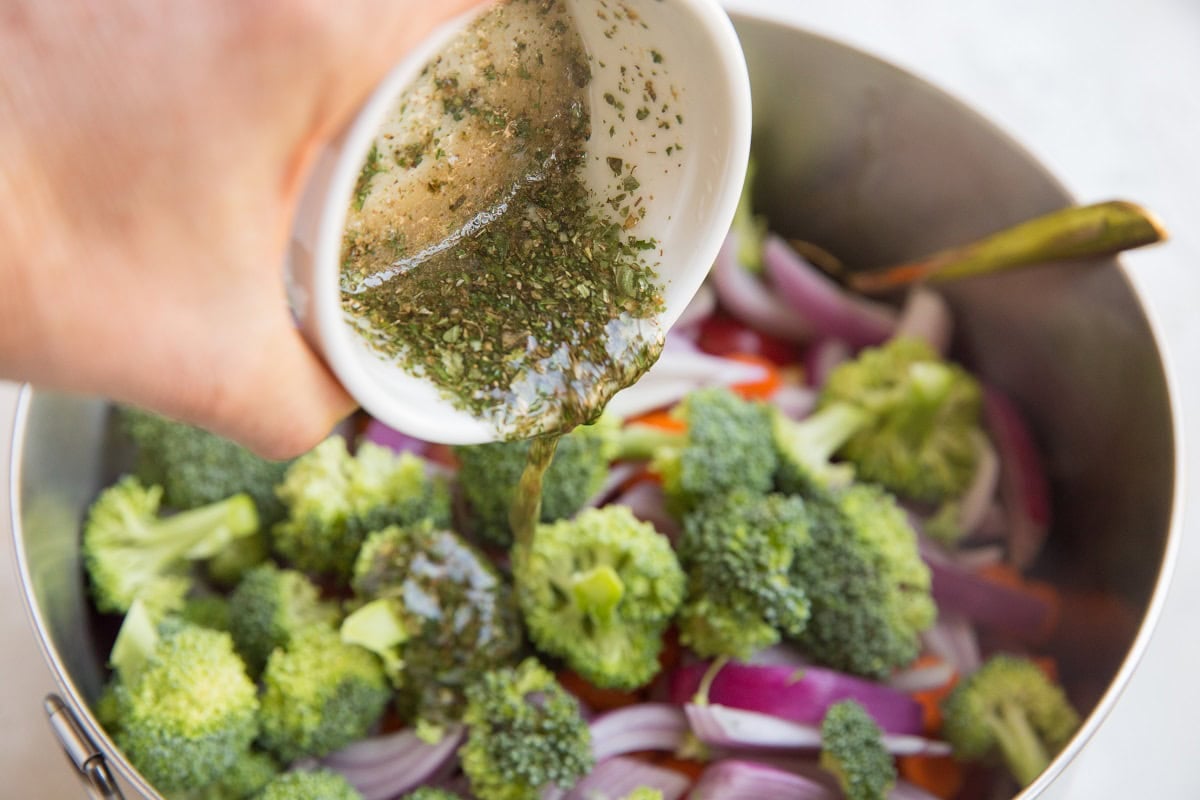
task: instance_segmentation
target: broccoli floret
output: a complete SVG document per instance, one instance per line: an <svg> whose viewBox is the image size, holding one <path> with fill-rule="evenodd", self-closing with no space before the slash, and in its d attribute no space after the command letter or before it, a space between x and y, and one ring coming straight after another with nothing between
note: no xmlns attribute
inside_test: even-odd
<svg viewBox="0 0 1200 800"><path fill-rule="evenodd" d="M229 632L231 623L229 599L219 595L201 595L188 598L183 604L179 611L179 616L185 621L191 624L219 631Z"/></svg>
<svg viewBox="0 0 1200 800"><path fill-rule="evenodd" d="M683 599L685 578L669 541L649 524L638 520L625 506L613 505L581 512L575 518L538 526L527 551L514 552L514 576L520 608L532 641L540 650L564 659L567 665L593 684L609 688L632 689L648 683L658 671L662 635Z"/></svg>
<svg viewBox="0 0 1200 800"><path fill-rule="evenodd" d="M284 773L273 779L254 800L363 800L362 796L347 779L340 774L328 769L318 769L311 771L296 771Z"/></svg>
<svg viewBox="0 0 1200 800"><path fill-rule="evenodd" d="M463 800L458 794L444 789L433 787L420 787L414 791L403 796L400 800Z"/></svg>
<svg viewBox="0 0 1200 800"><path fill-rule="evenodd" d="M465 685L477 675L508 662L522 645L518 614L510 589L487 558L452 531L435 527L427 521L408 526L390 526L367 537L356 563L352 585L362 605L342 622L342 640L368 648L382 657L388 676L398 691L397 704L404 717L418 721L423 731L433 736L442 725L461 717Z"/></svg>
<svg viewBox="0 0 1200 800"><path fill-rule="evenodd" d="M688 596L679 615L681 641L704 657L727 656L745 659L757 650L779 642L782 636L795 637L803 631L809 618L809 601L803 585L796 582L791 571L810 541L808 511L805 501L798 497L738 490L708 499L685 517L677 552L687 574Z"/></svg>
<svg viewBox="0 0 1200 800"><path fill-rule="evenodd" d="M190 561L208 558L236 538L250 535L258 529L258 516L251 496L242 494L166 517L159 516L163 488L156 486L146 487L135 478L127 476L103 491L90 508L83 532L82 553L90 577L97 608L103 612L125 613L139 593L160 591L163 581L174 587L180 586Z"/></svg>
<svg viewBox="0 0 1200 800"><path fill-rule="evenodd" d="M229 770L258 734L258 694L227 634L179 622L159 635L154 629L127 638L123 657L117 658L118 676L113 692L117 723L114 740L148 781L166 792L202 787L213 782ZM130 654L135 648L142 649L136 658Z"/></svg>
<svg viewBox="0 0 1200 800"><path fill-rule="evenodd" d="M807 591L811 610L810 620L797 639L807 655L817 662L855 674L879 678L908 663L919 653L919 634L933 623L937 611L930 594L931 577L919 554L916 535L903 512L890 495L873 485L855 484L839 492L807 499L812 543L791 563L792 580Z"/></svg>
<svg viewBox="0 0 1200 800"><path fill-rule="evenodd" d="M864 349L855 360L842 364L832 372L822 390L819 407L846 402L865 410L869 421L840 448L837 454L855 465L858 479L881 484L901 497L934 505L961 495L969 485L979 461L981 390L975 378L962 368L941 358L925 341L900 336L877 348Z"/></svg>
<svg viewBox="0 0 1200 800"><path fill-rule="evenodd" d="M365 736L381 715L391 696L386 678L377 658L365 649L343 643L335 631L315 625L293 637L287 649L276 649L269 658L262 676L261 744L285 764L305 756L321 757Z"/></svg>
<svg viewBox="0 0 1200 800"><path fill-rule="evenodd" d="M462 767L470 782L472 793L481 800L537 800L543 790L553 786L568 789L593 767L590 730L582 716L578 701L561 687L550 672L531 657L515 667L498 669L484 674L467 689L468 706L464 718L468 732L466 741L459 751Z"/></svg>
<svg viewBox="0 0 1200 800"><path fill-rule="evenodd" d="M845 699L829 707L821 723L821 766L836 777L846 800L885 800L896 782L897 772L893 758L883 745L881 728L857 701Z"/></svg>
<svg viewBox="0 0 1200 800"><path fill-rule="evenodd" d="M348 580L359 549L367 534L391 524L406 524L428 518L441 527L450 524L449 492L444 480L430 476L422 459L410 453L396 454L386 448L365 441L352 457L343 438L337 436L328 438L292 464L277 492L288 507L288 517L273 528L273 548L300 570Z"/></svg>
<svg viewBox="0 0 1200 800"><path fill-rule="evenodd" d="M252 497L265 527L282 518L284 508L274 492L289 463L262 459L238 444L199 428L181 423L138 409L125 407L120 412L124 428L136 446L135 473L144 483L163 486L165 503L173 508L186 509L207 505L244 492Z"/></svg>
<svg viewBox="0 0 1200 800"><path fill-rule="evenodd" d="M171 800L257 800L259 794L280 772L281 768L277 761L268 754L252 749L241 754L230 768L215 782L203 788L171 795Z"/></svg>
<svg viewBox="0 0 1200 800"><path fill-rule="evenodd" d="M777 409L772 410L773 441L777 453L779 465L776 477L776 486L781 492L809 496L827 490L848 485L854 477L854 468L849 464L832 462L833 454L866 423L868 415L860 409L848 403L832 403L800 421L793 420Z"/></svg>
<svg viewBox="0 0 1200 800"><path fill-rule="evenodd" d="M456 447L454 451L459 463L458 484L469 509L472 530L486 541L504 547L510 546L514 537L509 522L509 512L528 458L531 442L524 440ZM550 522L571 516L601 489L608 472L615 422L603 416L597 423L577 427L559 439L553 460L543 480L540 521Z"/></svg>
<svg viewBox="0 0 1200 800"><path fill-rule="evenodd" d="M321 600L318 588L303 574L294 570L280 568L273 563L265 563L248 573L229 598L230 630L238 650L246 662L251 674L258 676L274 649L288 645L294 635L314 625L335 626L340 616L336 605Z"/></svg>
<svg viewBox="0 0 1200 800"><path fill-rule="evenodd" d="M253 535L237 539L217 553L205 563L205 574L209 581L214 585L228 590L234 588L250 570L268 560L270 556L270 540L268 534L269 527L264 522L264 527Z"/></svg>
<svg viewBox="0 0 1200 800"><path fill-rule="evenodd" d="M966 760L981 760L998 755L1016 780L1024 787L1032 783L1077 731L1081 720L1061 688L1029 659L1006 654L996 654L959 684L943 703L943 735L951 744L957 757Z"/></svg>
<svg viewBox="0 0 1200 800"><path fill-rule="evenodd" d="M616 437L615 455L622 458L651 458L653 469L662 476L664 489L672 511L682 514L704 499L739 487L763 493L772 487L777 467L777 455L772 443L772 419L769 407L761 403L745 400L726 388L716 387L692 391L671 413L685 425L687 430L675 431L636 424L625 427Z"/></svg>

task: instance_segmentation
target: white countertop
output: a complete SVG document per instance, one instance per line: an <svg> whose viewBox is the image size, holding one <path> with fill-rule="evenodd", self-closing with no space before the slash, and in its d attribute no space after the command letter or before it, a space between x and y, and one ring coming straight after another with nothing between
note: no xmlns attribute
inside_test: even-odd
<svg viewBox="0 0 1200 800"><path fill-rule="evenodd" d="M839 0L728 0L729 7L791 20L884 57L960 97L1011 133L1045 163L1079 198L1090 201L1121 197L1140 202L1160 214L1174 237L1167 245L1123 257L1155 323L1174 376L1186 467L1180 475L1182 497L1200 497L1200 443L1189 413L1200 403L1200 354L1200 316L1192 311L1200 296L1200 155L1195 143L1200 132L1200 4L1189 0L1159 0L1137 4L1122 0L1013 0L951 4L940 0ZM1200 762L1196 760L1193 730L1200 715L1200 693L1193 687L1200 670L1200 640L1195 615L1200 606L1200 508L1185 502L1175 582L1143 662L1108 721L1086 753L1069 797L1081 800L1140 797L1168 800L1200 797ZM17 590L10 546L3 541L0 554L0 797L83 798L46 726L39 701L53 687L28 625ZM16 386L0 383L0 454L6 454ZM7 459L0 456L0 487L7 487ZM0 519L8 518L7 497L0 491Z"/></svg>

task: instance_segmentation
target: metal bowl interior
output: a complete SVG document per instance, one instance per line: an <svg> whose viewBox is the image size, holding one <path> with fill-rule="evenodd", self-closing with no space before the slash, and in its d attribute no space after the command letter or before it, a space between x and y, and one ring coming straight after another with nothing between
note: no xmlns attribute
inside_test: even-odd
<svg viewBox="0 0 1200 800"><path fill-rule="evenodd" d="M1169 578L1177 459L1168 381L1152 329L1133 289L1116 262L1059 266L964 282L947 291L957 318L958 355L1018 402L1033 424L1053 482L1054 522L1051 543L1036 567L1038 575L1111 597L1134 618L1127 640L1109 653L1075 653L1068 642L1058 649L1064 681L1090 714L1078 737L1023 797L1055 795L1067 766L1100 724L1136 665ZM753 89L755 158L760 167L756 201L777 231L822 245L854 267L876 266L947 246L1071 202L1070 196L1022 148L960 103L908 73L845 46L765 19L734 17L749 63ZM85 506L122 462L108 432L106 406L100 402L25 390L17 416L11 466L14 539L31 616L64 695L86 731L136 796L158 797L114 748L87 708L102 686L111 627L89 612L77 541Z"/></svg>

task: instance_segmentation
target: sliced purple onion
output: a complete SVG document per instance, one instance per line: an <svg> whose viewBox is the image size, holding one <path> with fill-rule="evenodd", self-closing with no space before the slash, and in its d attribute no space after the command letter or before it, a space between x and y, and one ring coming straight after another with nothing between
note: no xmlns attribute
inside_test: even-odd
<svg viewBox="0 0 1200 800"><path fill-rule="evenodd" d="M710 276L720 304L726 311L754 330L791 342L804 343L815 337L813 327L771 289L737 262L736 255L738 248L737 235L731 232L726 238L716 258Z"/></svg>
<svg viewBox="0 0 1200 800"><path fill-rule="evenodd" d="M997 452L986 436L979 435L976 443L979 456L974 475L970 484L959 500L958 519L959 528L968 536L982 524L996 496L1000 473L1000 464Z"/></svg>
<svg viewBox="0 0 1200 800"><path fill-rule="evenodd" d="M807 322L817 337L842 339L855 348L879 344L891 337L896 327L897 317L895 310L889 306L854 294L844 289L801 256L783 238L769 233L765 239L763 254L764 268L770 282L779 295L796 314Z"/></svg>
<svg viewBox="0 0 1200 800"><path fill-rule="evenodd" d="M602 761L566 795L567 800L619 800L638 788L643 787L660 790L664 800L680 800L688 791L692 781L678 772L628 757L614 757Z"/></svg>
<svg viewBox="0 0 1200 800"><path fill-rule="evenodd" d="M902 779L898 779L888 796L888 800L942 800L937 796L918 786Z"/></svg>
<svg viewBox="0 0 1200 800"><path fill-rule="evenodd" d="M1000 492L1005 504L1009 528L1009 559L1018 570L1024 570L1034 561L1041 550L1050 526L1050 512L1049 485L1040 453L1025 419L1011 400L993 387L986 387L984 395L984 419L997 452L1000 464Z"/></svg>
<svg viewBox="0 0 1200 800"><path fill-rule="evenodd" d="M687 720L683 712L678 706L666 703L643 703L604 713L589 723L592 740L593 755L596 761L600 762L615 756L644 751L661 751L674 752L682 745L689 729Z"/></svg>
<svg viewBox="0 0 1200 800"><path fill-rule="evenodd" d="M376 419L372 418L367 425L362 438L367 441L386 447L397 453L409 452L418 455L423 455L430 448L430 443L393 429Z"/></svg>
<svg viewBox="0 0 1200 800"><path fill-rule="evenodd" d="M736 749L767 750L818 750L821 745L820 724L805 724L754 711L748 711L715 704L700 705L690 703L683 707L693 733L702 742L717 747ZM915 735L884 733L881 738L885 748L894 755L946 755L952 751L947 743Z"/></svg>
<svg viewBox="0 0 1200 800"><path fill-rule="evenodd" d="M895 690L907 693L913 693L931 690L944 686L954 678L956 671L953 665L946 661L939 661L933 664L925 664L897 672L888 678L887 685Z"/></svg>
<svg viewBox="0 0 1200 800"><path fill-rule="evenodd" d="M671 328L672 334L680 332L686 332L696 327L710 316L716 310L717 300L714 288L706 281L700 287Z"/></svg>
<svg viewBox="0 0 1200 800"><path fill-rule="evenodd" d="M689 800L840 800L840 793L821 783L803 776L751 761L732 759L724 759L708 767L690 793Z"/></svg>
<svg viewBox="0 0 1200 800"><path fill-rule="evenodd" d="M972 623L960 614L940 609L938 619L933 626L921 634L922 643L925 649L953 665L960 675L968 674L978 669L982 662L982 658L977 633Z"/></svg>
<svg viewBox="0 0 1200 800"><path fill-rule="evenodd" d="M854 354L852 348L844 341L836 339L825 339L815 343L809 347L805 355L805 370L808 381L811 386L819 388L824 386L830 375L837 367L852 358Z"/></svg>
<svg viewBox="0 0 1200 800"><path fill-rule="evenodd" d="M643 465L631 463L617 463L610 468L600 489L585 503L585 507L597 507L609 502L622 485L636 476L644 469Z"/></svg>
<svg viewBox="0 0 1200 800"><path fill-rule="evenodd" d="M953 331L953 319L949 306L941 294L926 286L918 286L910 289L900 313L894 335L919 339L927 343L938 353L944 355L948 352L951 343Z"/></svg>
<svg viewBox="0 0 1200 800"><path fill-rule="evenodd" d="M681 533L680 522L667 510L665 495L661 484L656 481L644 480L634 484L614 499L613 503L626 506L637 519L652 524L656 530L672 541L676 541Z"/></svg>
<svg viewBox="0 0 1200 800"><path fill-rule="evenodd" d="M792 722L819 725L829 707L842 700L851 699L859 702L885 732L901 734L919 733L924 727L921 706L909 696L881 684L822 667L805 666L798 669L788 665L778 666L729 663L718 671L711 682L708 697L710 702L732 708L758 712ZM680 704L692 701L709 666L705 663L681 666L672 674L671 699Z"/></svg>
<svg viewBox="0 0 1200 800"><path fill-rule="evenodd" d="M800 420L810 415L817 405L817 392L810 387L791 384L786 384L777 389L769 399L770 403L779 409L787 417L794 420Z"/></svg>
<svg viewBox="0 0 1200 800"><path fill-rule="evenodd" d="M403 794L437 777L448 767L463 737L462 727L453 727L435 744L429 744L408 729L384 736L361 740L321 760L324 765L341 773L363 796L364 800L386 800Z"/></svg>
<svg viewBox="0 0 1200 800"><path fill-rule="evenodd" d="M1017 636L1027 642L1042 642L1051 632L1057 621L1058 609L1050 599L985 577L977 572L963 567L947 559L931 557L927 551L922 555L931 572L931 593L940 611L961 615L977 625Z"/></svg>
<svg viewBox="0 0 1200 800"><path fill-rule="evenodd" d="M659 359L634 385L617 393L608 404L607 409L621 418L633 417L672 405L694 390L707 386L724 386L761 381L767 374L762 366L703 353L692 342L670 335Z"/></svg>

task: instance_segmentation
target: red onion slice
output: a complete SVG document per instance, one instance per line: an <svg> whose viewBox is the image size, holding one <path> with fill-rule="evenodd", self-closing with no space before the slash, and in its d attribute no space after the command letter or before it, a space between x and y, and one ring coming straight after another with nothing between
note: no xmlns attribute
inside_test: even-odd
<svg viewBox="0 0 1200 800"><path fill-rule="evenodd" d="M446 733L438 743L430 744L422 740L411 730L403 730L393 734L359 741L323 759L326 766L339 772L362 794L365 800L384 800L401 795L425 783L438 774L450 762L463 738L463 729L456 727Z"/></svg>
<svg viewBox="0 0 1200 800"><path fill-rule="evenodd" d="M411 452L416 455L422 455L430 448L430 443L398 431L373 418L367 424L362 439L386 447L397 453Z"/></svg>
<svg viewBox="0 0 1200 800"><path fill-rule="evenodd" d="M693 733L703 742L712 746L737 749L786 750L819 750L821 743L820 725L799 723L762 713L737 709L715 704L702 705L689 704L683 707ZM952 751L947 743L915 735L883 733L882 740L884 747L894 755L946 755Z"/></svg>
<svg viewBox="0 0 1200 800"><path fill-rule="evenodd" d="M612 757L640 751L661 751L674 752L681 746L688 731L688 722L682 710L677 706L665 703L642 703L602 714L590 723L594 759L599 762Z"/></svg>
<svg viewBox="0 0 1200 800"><path fill-rule="evenodd" d="M620 800L637 788L644 787L660 790L664 800L680 800L688 791L692 781L680 773L633 758L623 757L614 757L601 762L566 795L567 800Z"/></svg>
<svg viewBox="0 0 1200 800"><path fill-rule="evenodd" d="M797 669L788 665L780 666L730 663L720 669L711 682L708 699L713 703L736 709L759 712L793 722L819 725L829 707L842 700L851 699L859 702L885 732L903 734L920 732L923 728L922 710L917 702L905 694L878 683L821 667L807 666ZM701 663L682 666L672 674L671 695L673 701L682 704L692 701L709 666Z"/></svg>
<svg viewBox="0 0 1200 800"><path fill-rule="evenodd" d="M953 331L953 320L949 306L941 294L925 286L917 286L909 291L899 317L894 333L897 338L903 336L923 340L938 353L944 355L948 352L951 343Z"/></svg>
<svg viewBox="0 0 1200 800"><path fill-rule="evenodd" d="M1005 504L1009 528L1009 559L1018 570L1026 569L1040 552L1050 526L1050 512L1049 485L1042 460L1033 436L1023 417L1011 400L993 387L986 387L984 395L984 419L1000 460L1000 492Z"/></svg>
<svg viewBox="0 0 1200 800"><path fill-rule="evenodd" d="M817 337L842 339L855 348L883 343L892 335L896 327L897 315L891 307L854 294L844 289L797 253L785 240L775 234L767 234L763 251L763 263L770 282L790 308L807 322Z"/></svg>
<svg viewBox="0 0 1200 800"><path fill-rule="evenodd" d="M756 276L744 269L736 260L738 245L736 234L730 232L717 255L710 275L722 308L748 326L759 331L790 342L805 343L814 337L813 327Z"/></svg>
<svg viewBox="0 0 1200 800"><path fill-rule="evenodd" d="M713 764L706 769L689 796L689 800L839 800L841 794L821 783L793 773L750 761L726 759Z"/></svg>

